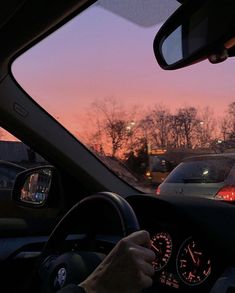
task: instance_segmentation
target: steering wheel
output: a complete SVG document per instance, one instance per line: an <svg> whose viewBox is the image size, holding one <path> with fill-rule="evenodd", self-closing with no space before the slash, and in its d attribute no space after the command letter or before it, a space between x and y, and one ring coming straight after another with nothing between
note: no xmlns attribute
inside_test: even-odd
<svg viewBox="0 0 235 293"><path fill-rule="evenodd" d="M57 225L51 234L44 248L38 272L39 280L40 292L47 293L52 293L69 284L78 284L86 278L98 265L104 258L106 254L94 252L90 250L85 250L81 251L81 248L71 251L67 251L64 246L66 238L71 234L71 227L76 228L77 234L87 235L84 239L86 245L95 240L95 236L99 233L109 234L120 233L120 238L127 236L131 233L139 230L139 224L133 209L125 199L118 195L110 192L101 192L85 198L73 206ZM106 221L111 221L107 225Z"/></svg>

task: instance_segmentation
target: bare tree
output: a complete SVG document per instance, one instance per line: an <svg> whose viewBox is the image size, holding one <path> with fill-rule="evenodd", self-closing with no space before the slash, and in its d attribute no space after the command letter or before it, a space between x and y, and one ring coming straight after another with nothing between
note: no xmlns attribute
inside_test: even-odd
<svg viewBox="0 0 235 293"><path fill-rule="evenodd" d="M208 148L211 144L211 143L217 136L217 123L214 117L214 113L212 109L208 106L204 108L199 110L198 111L198 120L199 122L197 126L197 133L198 145L199 147Z"/></svg>
<svg viewBox="0 0 235 293"><path fill-rule="evenodd" d="M107 120L106 123L104 130L105 131L106 131L107 136L110 137L111 141L111 150L112 148L111 155L113 157L115 157L119 149L120 150L124 144L125 140L127 137L127 122L121 119L115 119L113 120Z"/></svg>
<svg viewBox="0 0 235 293"><path fill-rule="evenodd" d="M181 108L177 110L176 114L172 114L167 107L161 105L157 105L154 110L150 112L140 121L141 127L144 132L146 138L148 135L148 143L150 143L156 147L163 148L171 147L176 148L180 148L184 147L191 148L196 144L196 138L198 130L199 124L199 120L197 116L197 109L194 107L189 107Z"/></svg>
<svg viewBox="0 0 235 293"><path fill-rule="evenodd" d="M153 109L146 111L140 114L135 107L125 108L113 97L94 101L91 105L87 125L89 138L86 143L97 152L119 158L127 157L132 154L136 156L140 149L150 150L150 148L193 148L197 147L210 148L211 142L217 137L218 140L216 122L213 111L208 107L200 109L193 107L181 107L172 114L167 106L157 105ZM224 120L220 130L224 133L231 132L232 126ZM232 107L230 104L230 112L227 113L227 117L235 115L235 102Z"/></svg>
<svg viewBox="0 0 235 293"><path fill-rule="evenodd" d="M128 117L123 107L115 98L112 97L94 101L91 106L92 115L91 119L95 120L95 125L93 122L93 129L90 135L89 139L88 144L94 148L94 141L95 143L95 147L102 152L107 155L111 155L112 157L116 157L122 152L127 140L129 140L133 133L128 127L130 127Z"/></svg>
<svg viewBox="0 0 235 293"><path fill-rule="evenodd" d="M154 121L152 116L151 113L146 113L146 114L139 122L139 130L138 137L141 138L141 141L144 145L147 151L153 143L152 138L153 138L154 126ZM138 140L139 142L139 139Z"/></svg>
<svg viewBox="0 0 235 293"><path fill-rule="evenodd" d="M184 146L184 141L182 133L182 125L180 117L176 114L177 115L171 115L171 123L170 121L171 128L170 132L171 142L171 146L174 148L182 148L180 147Z"/></svg>
<svg viewBox="0 0 235 293"><path fill-rule="evenodd" d="M152 113L152 118L154 123L153 136L154 139L156 144L157 145L162 148L167 147L170 143L170 131L171 127L172 117L168 109L162 105L158 105Z"/></svg>
<svg viewBox="0 0 235 293"><path fill-rule="evenodd" d="M197 109L194 107L187 107L183 108L180 108L177 113L176 117L177 125L178 129L177 130L179 133L181 141L180 143L182 147L192 148L193 144L194 135L199 122L197 118Z"/></svg>
<svg viewBox="0 0 235 293"><path fill-rule="evenodd" d="M231 102L228 107L227 114L224 118L223 124L222 126L227 128L227 133L230 139L234 139L235 137L235 102Z"/></svg>
<svg viewBox="0 0 235 293"><path fill-rule="evenodd" d="M224 141L230 138L232 131L231 132L232 128L231 122L228 116L226 117L225 117L221 120L220 124L220 128L222 136Z"/></svg>

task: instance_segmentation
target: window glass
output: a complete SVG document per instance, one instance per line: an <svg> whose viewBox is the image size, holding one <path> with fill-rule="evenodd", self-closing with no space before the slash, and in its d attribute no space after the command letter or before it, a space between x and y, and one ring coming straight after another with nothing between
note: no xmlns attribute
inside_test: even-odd
<svg viewBox="0 0 235 293"><path fill-rule="evenodd" d="M235 151L235 137L234 62L232 58L218 66L212 65L207 61L176 71L171 72L162 70L157 63L153 51L153 40L164 19L148 26L117 15L104 8L107 1L99 1L99 5L94 5L22 55L13 63L12 71L19 84L43 107L94 153L117 174L135 187L148 192L156 190L156 186L165 180L172 170L187 157L205 154ZM159 20L159 10L151 10L151 19L155 19L152 14L156 14L155 18ZM220 180L216 176L209 180Z"/></svg>
<svg viewBox="0 0 235 293"><path fill-rule="evenodd" d="M204 158L204 159L192 161L187 161L180 164L168 177L165 182L168 183L216 183L223 182L228 176L231 169L235 162L234 160L226 159L208 159Z"/></svg>
<svg viewBox="0 0 235 293"><path fill-rule="evenodd" d="M15 179L17 174L29 168L31 168L45 164L47 164L46 160L36 153L29 147L6 131L0 127L1 138L0 143L0 199L1 197L1 192L7 190L11 191L14 185ZM9 193L9 197L12 195Z"/></svg>

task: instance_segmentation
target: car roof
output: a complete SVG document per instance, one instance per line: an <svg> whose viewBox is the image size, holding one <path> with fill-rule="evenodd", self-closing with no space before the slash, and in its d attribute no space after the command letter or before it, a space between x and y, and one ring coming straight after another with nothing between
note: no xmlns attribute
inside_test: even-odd
<svg viewBox="0 0 235 293"><path fill-rule="evenodd" d="M235 153L221 153L217 154L207 154L195 156L193 156L186 158L183 160L184 162L187 161L195 160L199 159L197 160L208 158L227 158L234 159L235 161Z"/></svg>

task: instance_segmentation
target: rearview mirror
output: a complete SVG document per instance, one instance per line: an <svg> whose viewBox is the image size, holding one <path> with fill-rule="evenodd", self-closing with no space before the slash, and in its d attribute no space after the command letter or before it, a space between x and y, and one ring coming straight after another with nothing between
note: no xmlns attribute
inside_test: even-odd
<svg viewBox="0 0 235 293"><path fill-rule="evenodd" d="M212 55L218 53L220 57L219 61L222 61L229 56L233 56L234 47L227 50L224 45L229 40L235 36L235 0L198 0L196 1L186 1L166 22L159 31L154 40L154 52L159 65L164 69L170 70L184 67L200 61L207 58Z"/></svg>

